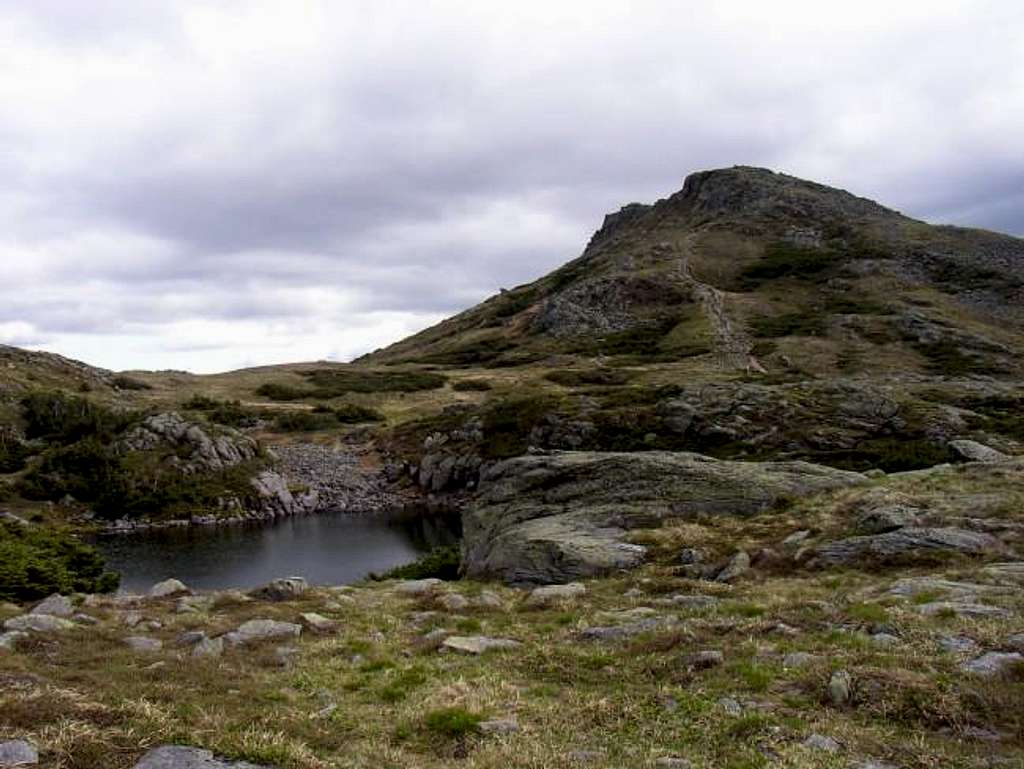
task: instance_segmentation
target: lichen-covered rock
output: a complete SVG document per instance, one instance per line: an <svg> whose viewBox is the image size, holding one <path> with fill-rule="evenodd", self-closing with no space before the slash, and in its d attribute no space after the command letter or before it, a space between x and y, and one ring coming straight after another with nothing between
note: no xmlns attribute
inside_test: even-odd
<svg viewBox="0 0 1024 769"><path fill-rule="evenodd" d="M73 629L76 625L67 619L44 614L26 614L6 620L3 625L5 629L11 631L31 631L41 633L47 633Z"/></svg>
<svg viewBox="0 0 1024 769"><path fill-rule="evenodd" d="M268 619L253 619L242 624L237 629L222 636L225 643L230 646L238 646L250 643L267 640L298 637L301 633L301 626L297 624L277 621Z"/></svg>
<svg viewBox="0 0 1024 769"><path fill-rule="evenodd" d="M187 473L198 473L224 469L255 458L259 452L258 444L254 439L230 428L218 427L216 431L185 419L175 411L149 416L138 426L130 431L119 440L117 447L123 451L148 451L172 446L184 458L179 461L179 469Z"/></svg>
<svg viewBox="0 0 1024 769"><path fill-rule="evenodd" d="M38 752L35 746L24 740L13 740L0 743L0 767L18 767L29 766L37 764L39 759Z"/></svg>
<svg viewBox="0 0 1024 769"><path fill-rule="evenodd" d="M249 592L250 597L273 601L283 601L295 599L306 593L309 587L307 581L302 576L292 576L290 577L276 579Z"/></svg>
<svg viewBox="0 0 1024 769"><path fill-rule="evenodd" d="M954 440L949 443L950 450L955 460L963 462L979 462L988 463L1008 460L1008 456L990 447L972 440Z"/></svg>
<svg viewBox="0 0 1024 769"><path fill-rule="evenodd" d="M624 453L562 452L514 458L497 464L484 475L477 503L464 513L464 561L470 577L492 576L518 583L559 583L641 564L646 550L624 540L630 529L655 526L667 519L695 514L749 515L769 509L779 500L867 482L862 475L801 462L752 463L717 460L696 454L660 452Z"/></svg>
<svg viewBox="0 0 1024 769"><path fill-rule="evenodd" d="M59 594L55 593L42 601L31 610L31 614L40 614L66 618L71 616L74 612L74 607L70 599Z"/></svg>
<svg viewBox="0 0 1024 769"><path fill-rule="evenodd" d="M191 590L183 583L176 579L172 578L159 582L151 587L147 595L151 598L161 598L191 594Z"/></svg>
<svg viewBox="0 0 1024 769"><path fill-rule="evenodd" d="M909 563L930 558L943 553L976 556L1006 553L1006 547L1000 540L989 534L953 528L906 527L878 535L852 537L827 543L815 549L813 559L817 564L830 566L877 563Z"/></svg>
<svg viewBox="0 0 1024 769"><path fill-rule="evenodd" d="M268 769L268 768L245 762L232 762L215 759L211 751L183 746L162 746L149 751L132 769Z"/></svg>

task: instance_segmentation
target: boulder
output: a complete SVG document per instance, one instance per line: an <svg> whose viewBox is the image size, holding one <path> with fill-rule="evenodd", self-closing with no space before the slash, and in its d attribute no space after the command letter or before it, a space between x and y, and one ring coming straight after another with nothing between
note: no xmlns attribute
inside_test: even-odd
<svg viewBox="0 0 1024 769"><path fill-rule="evenodd" d="M826 566L855 565L870 565L876 563L911 563L915 561L926 560L938 554L977 556L1005 553L1006 548L1001 541L989 534L954 528L907 527L872 536L856 536L823 544L813 551L812 562Z"/></svg>
<svg viewBox="0 0 1024 769"><path fill-rule="evenodd" d="M44 614L26 614L6 620L3 625L5 629L11 631L32 631L42 633L46 633L72 629L76 626L67 619Z"/></svg>
<svg viewBox="0 0 1024 769"><path fill-rule="evenodd" d="M964 462L976 462L989 463L1007 460L1008 456L990 447L972 440L954 440L949 443L949 449L955 461Z"/></svg>
<svg viewBox="0 0 1024 769"><path fill-rule="evenodd" d="M132 636L124 639L124 643L136 651L150 653L162 650L162 642L158 639L141 636Z"/></svg>
<svg viewBox="0 0 1024 769"><path fill-rule="evenodd" d="M301 625L268 619L253 619L242 624L237 629L222 636L226 644L232 647L266 640L298 637L301 633Z"/></svg>
<svg viewBox="0 0 1024 769"><path fill-rule="evenodd" d="M220 657L223 652L224 644L223 637L213 638L204 637L193 646L191 654L194 657L198 657L213 658Z"/></svg>
<svg viewBox="0 0 1024 769"><path fill-rule="evenodd" d="M988 617L1004 617L1010 614L1007 610L997 606L961 601L933 601L915 607L918 612L926 616L947 615L975 618Z"/></svg>
<svg viewBox="0 0 1024 769"><path fill-rule="evenodd" d="M13 740L0 743L0 767L14 767L36 765L39 760L38 751L34 745L24 740Z"/></svg>
<svg viewBox="0 0 1024 769"><path fill-rule="evenodd" d="M468 577L477 578L496 577L511 583L560 583L640 565L646 549L626 541L629 530L659 526L664 520L700 514L750 515L770 509L781 500L869 482L863 475L801 462L775 462L761 463L717 460L697 454L653 451L636 453L556 452L518 457L494 464L483 473L477 502L463 514L464 537L463 552Z"/></svg>
<svg viewBox="0 0 1024 769"><path fill-rule="evenodd" d="M0 633L0 650L8 650L13 649L16 643L19 639L28 637L28 633L23 631L7 631L9 632Z"/></svg>
<svg viewBox="0 0 1024 769"><path fill-rule="evenodd" d="M426 578L428 579L413 580L402 582L395 586L394 591L407 596L416 597L431 594L439 590L443 583L440 579L434 578Z"/></svg>
<svg viewBox="0 0 1024 769"><path fill-rule="evenodd" d="M852 697L852 680L849 673L842 670L837 670L831 676L827 688L828 697L833 705L840 707L848 704Z"/></svg>
<svg viewBox="0 0 1024 769"><path fill-rule="evenodd" d="M177 596L187 595L192 592L185 584L178 580L172 578L159 582L151 587L147 595L151 598L163 598Z"/></svg>
<svg viewBox="0 0 1024 769"><path fill-rule="evenodd" d="M305 627L313 631L320 633L326 633L331 632L337 628L337 622L314 612L308 612L300 615L300 623Z"/></svg>
<svg viewBox="0 0 1024 769"><path fill-rule="evenodd" d="M245 762L233 762L215 759L211 751L183 746L163 746L150 750L139 762L134 765L133 769L268 769L268 768Z"/></svg>
<svg viewBox="0 0 1024 769"><path fill-rule="evenodd" d="M1016 652L989 652L977 658L964 663L961 667L966 672L985 677L994 677L1006 673L1015 666L1024 664L1024 655Z"/></svg>
<svg viewBox="0 0 1024 769"><path fill-rule="evenodd" d="M575 582L564 584L539 587L533 590L526 599L525 604L530 607L537 608L544 607L557 602L573 600L585 594L587 590L583 584Z"/></svg>
<svg viewBox="0 0 1024 769"><path fill-rule="evenodd" d="M284 601L296 599L305 593L308 589L308 584L304 578L299 576L293 576L274 580L250 591L249 595L256 598L273 601Z"/></svg>
<svg viewBox="0 0 1024 769"><path fill-rule="evenodd" d="M74 612L74 608L70 599L57 593L55 593L44 600L32 609L30 613L47 615L65 618L72 616Z"/></svg>
<svg viewBox="0 0 1024 769"><path fill-rule="evenodd" d="M726 565L715 577L715 581L723 583L729 583L734 581L743 575L749 570L751 560L749 555L744 551L739 551L732 557Z"/></svg>

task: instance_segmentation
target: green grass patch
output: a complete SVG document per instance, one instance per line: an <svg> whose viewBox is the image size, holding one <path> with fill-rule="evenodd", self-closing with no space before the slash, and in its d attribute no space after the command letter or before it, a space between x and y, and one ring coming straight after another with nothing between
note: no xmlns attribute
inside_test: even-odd
<svg viewBox="0 0 1024 769"><path fill-rule="evenodd" d="M451 545L436 548L418 558L414 562L396 567L379 575L373 574L370 578L375 580L398 579L410 580L417 579L436 578L448 581L453 581L459 579L461 570L461 548L457 545Z"/></svg>
<svg viewBox="0 0 1024 769"><path fill-rule="evenodd" d="M423 727L429 732L450 739L463 738L475 734L479 731L479 725L484 720L483 716L461 707L451 707L429 711L423 718Z"/></svg>
<svg viewBox="0 0 1024 769"><path fill-rule="evenodd" d="M301 373L314 388L313 397L327 399L350 393L405 392L411 392L438 389L446 384L447 378L438 373L421 371L380 371L339 368L337 369L318 369Z"/></svg>

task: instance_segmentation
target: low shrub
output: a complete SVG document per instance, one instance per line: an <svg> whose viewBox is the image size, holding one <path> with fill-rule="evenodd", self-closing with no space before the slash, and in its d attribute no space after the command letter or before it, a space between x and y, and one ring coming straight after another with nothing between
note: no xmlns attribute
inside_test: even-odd
<svg viewBox="0 0 1024 769"><path fill-rule="evenodd" d="M254 427L263 419L269 416L265 410L243 406L239 400L223 401L200 395L195 395L181 405L183 409L202 412L209 422L236 428Z"/></svg>
<svg viewBox="0 0 1024 769"><path fill-rule="evenodd" d="M21 401L22 416L26 424L26 435L30 438L41 438L48 441L67 444L91 436L110 437L124 429L136 418L131 412L119 412L100 405L86 398L58 392L35 392L27 395Z"/></svg>
<svg viewBox="0 0 1024 769"><path fill-rule="evenodd" d="M327 399L353 392L363 393L386 392L410 392L442 388L446 384L447 378L440 374L420 371L377 371L354 369L318 369L302 373L304 377L314 386L313 397Z"/></svg>
<svg viewBox="0 0 1024 769"><path fill-rule="evenodd" d="M64 530L4 522L0 522L0 600L24 602L38 600L56 592L67 594L78 592L90 593L109 592L116 589L120 581L119 574L105 570L105 560L93 547L83 544Z"/></svg>
<svg viewBox="0 0 1024 769"><path fill-rule="evenodd" d="M738 280L740 289L753 290L770 281L789 278L819 282L840 263L841 255L830 250L805 248L782 242L777 242L768 246L762 258L746 267L739 273Z"/></svg>
<svg viewBox="0 0 1024 769"><path fill-rule="evenodd" d="M279 402L287 402L301 400L312 395L310 390L277 383L265 383L254 390L255 394Z"/></svg>
<svg viewBox="0 0 1024 769"><path fill-rule="evenodd" d="M394 579L420 579L435 578L450 581L459 580L461 571L461 548L457 545L435 548L411 563L399 566L379 575L374 574L370 577L377 580Z"/></svg>
<svg viewBox="0 0 1024 769"><path fill-rule="evenodd" d="M341 404L333 409L333 413L337 421L343 424L350 424L370 422L378 422L383 421L383 416L377 411L373 409L355 404Z"/></svg>
<svg viewBox="0 0 1024 769"><path fill-rule="evenodd" d="M455 391L488 391L492 389L492 385L485 380L477 379L465 379L453 383L451 388Z"/></svg>
<svg viewBox="0 0 1024 769"><path fill-rule="evenodd" d="M132 390L136 391L153 390L152 386L143 381L120 373L112 378L111 383L115 388L122 390Z"/></svg>
<svg viewBox="0 0 1024 769"><path fill-rule="evenodd" d="M582 370L566 369L549 372L544 378L557 384L567 387L578 387L588 385L596 385L615 386L627 384L636 375L632 371L621 369L597 368Z"/></svg>
<svg viewBox="0 0 1024 769"><path fill-rule="evenodd" d="M460 707L449 707L430 711L424 716L423 724L427 731L450 739L464 738L479 731L479 725L484 720L483 716Z"/></svg>
<svg viewBox="0 0 1024 769"><path fill-rule="evenodd" d="M274 429L281 432L309 432L328 429L337 425L337 420L332 413L304 411L295 411L279 414L275 419L273 425Z"/></svg>

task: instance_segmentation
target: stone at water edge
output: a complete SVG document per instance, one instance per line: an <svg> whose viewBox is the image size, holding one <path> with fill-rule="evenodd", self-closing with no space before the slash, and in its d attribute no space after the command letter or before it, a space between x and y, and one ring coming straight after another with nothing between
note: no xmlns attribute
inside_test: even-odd
<svg viewBox="0 0 1024 769"><path fill-rule="evenodd" d="M30 614L38 614L47 615L64 618L69 618L74 612L74 608L70 599L56 592L45 599L31 610Z"/></svg>
<svg viewBox="0 0 1024 769"><path fill-rule="evenodd" d="M580 597L586 593L586 587L578 582L571 582L566 584L542 586L534 589L526 599L525 604L531 607L542 607L558 601L573 600Z"/></svg>
<svg viewBox="0 0 1024 769"><path fill-rule="evenodd" d="M229 762L215 759L211 751L183 746L162 746L149 751L132 769L269 769L269 768L245 762Z"/></svg>
<svg viewBox="0 0 1024 769"><path fill-rule="evenodd" d="M39 759L37 750L34 745L24 740L13 740L0 743L0 767L9 767L28 766L37 764Z"/></svg>
<svg viewBox="0 0 1024 769"><path fill-rule="evenodd" d="M170 578L153 585L148 592L149 598L161 598L185 595L189 595L192 591L182 582L174 578Z"/></svg>
<svg viewBox="0 0 1024 769"><path fill-rule="evenodd" d="M4 624L5 630L18 631L31 631L43 633L74 629L75 625L70 620L43 614L28 614L8 619Z"/></svg>
<svg viewBox="0 0 1024 769"><path fill-rule="evenodd" d="M274 579L265 585L255 588L249 592L249 596L274 601L285 601L297 598L304 594L309 587L305 578L298 576Z"/></svg>

